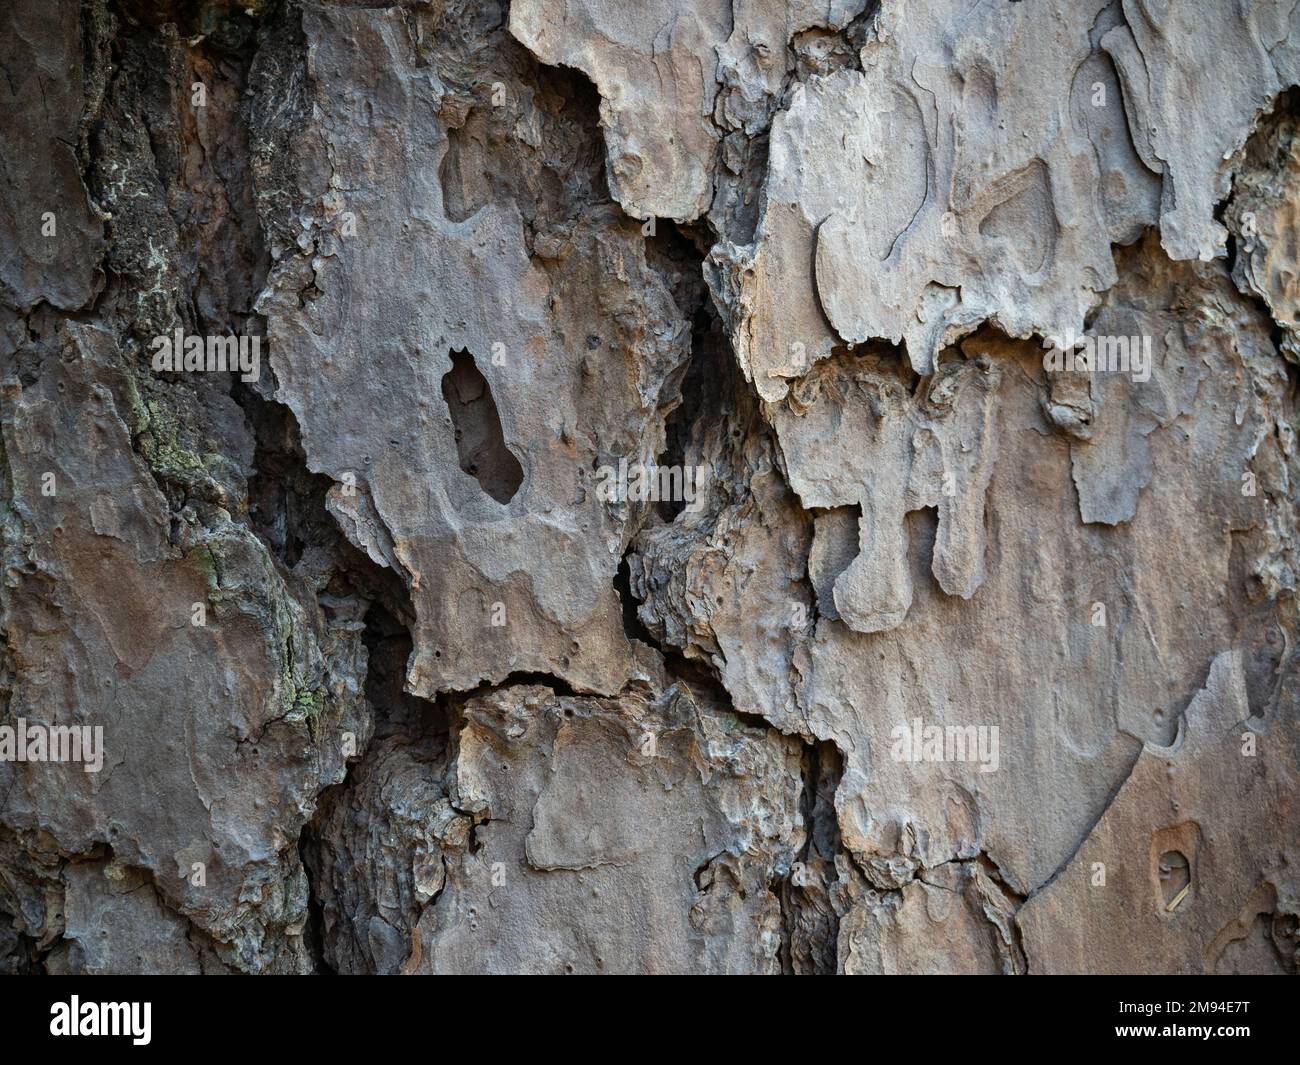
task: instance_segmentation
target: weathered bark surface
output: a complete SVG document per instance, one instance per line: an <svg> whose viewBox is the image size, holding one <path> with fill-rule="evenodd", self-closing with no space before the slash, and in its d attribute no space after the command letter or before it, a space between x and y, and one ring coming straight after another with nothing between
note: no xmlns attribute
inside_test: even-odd
<svg viewBox="0 0 1300 1065"><path fill-rule="evenodd" d="M1068 4L923 0L393 0L15 0L0 10L0 947L0 969L17 972L1295 972L1300 964L1300 544L1296 505L1300 290L1300 8L1280 0L1081 0ZM159 338L256 337L252 372L159 363ZM103 730L100 767L18 743L61 725ZM672 499L609 493L609 472L655 462L679 475ZM1071 370L1058 359L1067 336L1132 360Z"/></svg>

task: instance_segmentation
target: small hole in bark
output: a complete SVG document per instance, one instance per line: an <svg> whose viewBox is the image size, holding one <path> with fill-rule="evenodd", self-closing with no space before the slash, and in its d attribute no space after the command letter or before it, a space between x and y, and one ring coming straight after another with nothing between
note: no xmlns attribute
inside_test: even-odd
<svg viewBox="0 0 1300 1065"><path fill-rule="evenodd" d="M1171 850L1160 855L1157 874L1161 884L1163 899L1167 910L1174 908L1184 895L1184 890L1190 885L1191 871L1189 859L1181 851Z"/></svg>
<svg viewBox="0 0 1300 1065"><path fill-rule="evenodd" d="M523 479L522 467L505 442L496 405L489 384L477 367L472 356L464 351L452 351L452 369L442 378L442 392L452 418L460 468L476 479L485 492L501 503L508 503L515 495Z"/></svg>

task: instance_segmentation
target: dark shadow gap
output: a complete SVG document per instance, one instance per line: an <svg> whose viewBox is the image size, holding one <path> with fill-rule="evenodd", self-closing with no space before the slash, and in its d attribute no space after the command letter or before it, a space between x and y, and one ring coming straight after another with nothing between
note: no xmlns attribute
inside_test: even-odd
<svg viewBox="0 0 1300 1065"><path fill-rule="evenodd" d="M508 504L523 481L523 470L518 460L506 445L497 408L489 384L467 351L451 351L452 369L442 378L442 392L452 418L460 468L476 479L485 492L499 503Z"/></svg>

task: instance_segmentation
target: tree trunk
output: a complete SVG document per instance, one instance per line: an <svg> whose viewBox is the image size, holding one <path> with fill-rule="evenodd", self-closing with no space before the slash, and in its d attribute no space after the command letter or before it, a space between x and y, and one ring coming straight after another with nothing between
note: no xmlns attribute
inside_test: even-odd
<svg viewBox="0 0 1300 1065"><path fill-rule="evenodd" d="M1238 3L684 0L392 0L15 0L0 7L0 198L0 968L16 972L1147 973L1296 971L1300 888L1300 696L1295 432L1300 337L1300 15L1271 0Z"/></svg>

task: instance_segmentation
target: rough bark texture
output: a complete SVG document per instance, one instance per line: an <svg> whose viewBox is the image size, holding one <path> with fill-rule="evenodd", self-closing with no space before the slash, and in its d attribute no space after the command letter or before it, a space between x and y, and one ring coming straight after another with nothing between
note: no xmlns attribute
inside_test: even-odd
<svg viewBox="0 0 1300 1065"><path fill-rule="evenodd" d="M1296 435L1300 338L1300 7L1282 0L513 0L15 0L0 6L0 727L0 969L16 972L543 973L1295 972L1300 964L1300 702ZM185 336L256 338L262 358L251 374L158 363L159 343ZM63 725L102 730L102 767L44 758L16 742ZM608 471L651 462L681 474L671 499L606 491ZM1149 364L1061 366L1082 337Z"/></svg>

